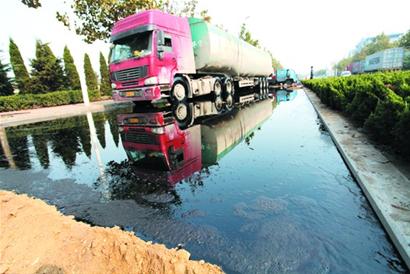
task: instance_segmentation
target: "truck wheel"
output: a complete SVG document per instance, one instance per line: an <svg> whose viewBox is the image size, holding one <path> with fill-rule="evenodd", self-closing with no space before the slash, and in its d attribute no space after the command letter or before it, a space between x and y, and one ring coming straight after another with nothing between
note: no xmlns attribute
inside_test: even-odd
<svg viewBox="0 0 410 274"><path fill-rule="evenodd" d="M269 84L267 79L265 77L264 81L265 79L265 86L264 99L267 99L269 94Z"/></svg>
<svg viewBox="0 0 410 274"><path fill-rule="evenodd" d="M225 100L225 110L229 111L233 109L234 107L234 97L232 95L228 95L226 99Z"/></svg>
<svg viewBox="0 0 410 274"><path fill-rule="evenodd" d="M264 80L263 78L259 78L259 83L258 87L259 91L259 100L263 100L264 94L265 85Z"/></svg>
<svg viewBox="0 0 410 274"><path fill-rule="evenodd" d="M222 112L223 106L224 105L221 96L217 97L216 97L214 101L215 109L216 109L218 113Z"/></svg>
<svg viewBox="0 0 410 274"><path fill-rule="evenodd" d="M187 99L187 88L185 83L181 80L178 80L174 82L171 92L171 100L175 103L181 102L185 102Z"/></svg>
<svg viewBox="0 0 410 274"><path fill-rule="evenodd" d="M181 102L174 107L173 112L175 118L178 123L178 124L181 129L185 129L191 125L192 121L192 110L189 104Z"/></svg>
<svg viewBox="0 0 410 274"><path fill-rule="evenodd" d="M220 97L221 97L222 93L222 83L220 79L216 79L214 84L213 93L215 98Z"/></svg>
<svg viewBox="0 0 410 274"><path fill-rule="evenodd" d="M229 95L234 96L234 85L232 80L228 78L228 79L225 80L224 87L223 97L224 99L228 98Z"/></svg>

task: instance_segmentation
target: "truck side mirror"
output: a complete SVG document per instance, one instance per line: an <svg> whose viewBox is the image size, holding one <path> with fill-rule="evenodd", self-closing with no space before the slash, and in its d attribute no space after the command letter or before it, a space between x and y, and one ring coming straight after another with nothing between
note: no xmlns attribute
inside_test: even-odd
<svg viewBox="0 0 410 274"><path fill-rule="evenodd" d="M163 31L161 30L160 29L157 33L158 46L164 46L165 44L165 36Z"/></svg>
<svg viewBox="0 0 410 274"><path fill-rule="evenodd" d="M161 61L164 57L164 51L165 51L164 47L165 43L165 39L164 32L161 30L160 29L157 33L157 47L158 57Z"/></svg>
<svg viewBox="0 0 410 274"><path fill-rule="evenodd" d="M165 51L163 46L158 46L157 50L158 52L158 57L161 61L164 57L164 51Z"/></svg>

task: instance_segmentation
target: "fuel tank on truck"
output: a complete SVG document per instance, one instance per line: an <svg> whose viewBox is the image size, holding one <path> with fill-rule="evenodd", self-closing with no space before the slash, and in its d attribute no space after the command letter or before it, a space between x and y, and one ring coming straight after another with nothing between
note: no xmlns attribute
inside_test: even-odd
<svg viewBox="0 0 410 274"><path fill-rule="evenodd" d="M193 45L196 69L198 72L219 73L224 73L233 76L269 76L272 72L271 56L266 52L255 47L217 27L213 26L201 19L195 18L189 18Z"/></svg>
<svg viewBox="0 0 410 274"><path fill-rule="evenodd" d="M238 111L232 116L227 116L222 119L208 120L205 124L201 124L202 156L202 162L203 166L209 166L218 162L222 157L228 153L238 144L247 137L258 127L271 116L275 105L269 100L265 100L246 107Z"/></svg>

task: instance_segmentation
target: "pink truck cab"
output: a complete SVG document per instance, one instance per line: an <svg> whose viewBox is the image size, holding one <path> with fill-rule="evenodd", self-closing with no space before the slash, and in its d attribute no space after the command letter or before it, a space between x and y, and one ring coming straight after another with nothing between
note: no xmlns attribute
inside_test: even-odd
<svg viewBox="0 0 410 274"><path fill-rule="evenodd" d="M110 75L113 89L113 100L148 101L154 102L169 95L174 78L176 74L195 73L195 67L190 30L187 18L178 17L161 12L157 10L151 10L130 16L116 23L113 28L111 39L112 45L109 60Z"/></svg>
<svg viewBox="0 0 410 274"><path fill-rule="evenodd" d="M191 175L195 172L201 170L202 164L201 158L202 156L201 151L200 130L199 126L194 126L185 130L181 130L172 116L168 116L165 112L158 112L154 113L148 113L126 114L117 116L117 120L120 127L123 146L127 154L128 158L133 164L133 166L141 171L146 170L155 170L165 174L166 179L171 186L178 182Z"/></svg>

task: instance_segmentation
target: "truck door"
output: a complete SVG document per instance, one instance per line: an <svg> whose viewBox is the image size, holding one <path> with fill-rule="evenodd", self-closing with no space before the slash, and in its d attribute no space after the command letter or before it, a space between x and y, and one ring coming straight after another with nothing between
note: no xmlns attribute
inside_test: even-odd
<svg viewBox="0 0 410 274"><path fill-rule="evenodd" d="M172 78L174 74L177 69L177 62L176 55L174 50L174 46L175 40L172 34L164 32L164 44L162 47L163 52L162 54L162 58L159 58L159 66L160 70L158 74L159 82L160 83L168 84L172 84Z"/></svg>

